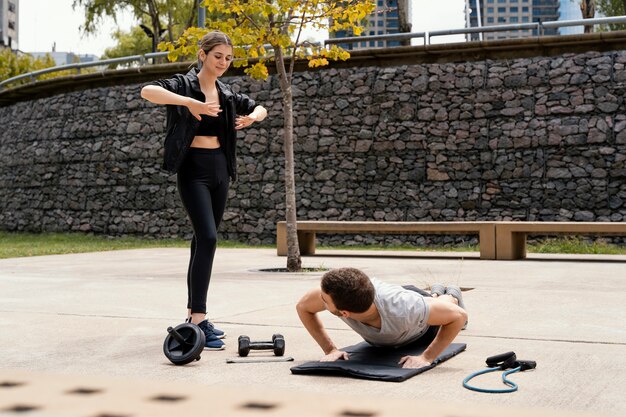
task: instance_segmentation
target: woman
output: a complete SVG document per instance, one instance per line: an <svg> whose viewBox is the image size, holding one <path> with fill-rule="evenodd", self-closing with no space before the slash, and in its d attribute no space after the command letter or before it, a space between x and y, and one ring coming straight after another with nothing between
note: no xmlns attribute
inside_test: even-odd
<svg viewBox="0 0 626 417"><path fill-rule="evenodd" d="M176 74L173 78L155 81L142 88L140 96L153 103L167 105L167 132L165 142L164 169L177 174L177 186L184 207L192 224L194 234L191 244L191 254L187 278L188 297L187 310L188 321L198 325L206 335L206 350L224 350L224 332L216 328L206 319L206 302L217 239L217 230L225 209L230 179L236 180L236 131L261 121L267 116L267 111L244 94L234 93L231 88L217 80L228 70L233 58L233 46L228 36L221 32L215 31L204 36L199 43L198 66L184 75Z"/></svg>

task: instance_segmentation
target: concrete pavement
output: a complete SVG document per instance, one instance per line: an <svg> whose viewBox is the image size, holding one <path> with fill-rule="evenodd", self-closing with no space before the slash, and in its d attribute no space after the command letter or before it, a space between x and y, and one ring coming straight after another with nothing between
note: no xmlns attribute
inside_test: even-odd
<svg viewBox="0 0 626 417"><path fill-rule="evenodd" d="M458 285L465 289L464 296L469 315L469 326L456 340L467 344L467 351L428 372L398 384L344 378L291 375L289 368L295 364L320 359L322 352L301 326L294 305L305 291L317 285L323 272L291 274L263 272L259 270L284 267L285 259L277 257L273 249L218 249L209 295L209 314L217 326L227 331L226 351L203 353L201 360L183 367L173 367L161 352L167 326L178 324L185 317L187 249L147 249L0 260L0 373L21 372L135 379L172 383L253 389L259 388L280 392L318 394L332 397L365 396L383 401L421 401L483 407L500 406L519 410L546 409L556 413L619 416L626 415L623 387L626 382L626 306L626 256L531 256L525 261L480 261L474 253L461 260L454 253L434 257L385 252L319 251L316 256L303 258L304 266L325 268L353 266L386 281L423 287L436 282ZM520 359L537 360L537 370L511 376L521 389L515 394L482 394L465 390L460 383L471 372L484 368L485 357L513 350ZM266 340L279 331L286 338L287 355L295 357L295 362L240 364L226 364L226 359L237 356L237 335L246 334L254 340ZM321 317L339 347L359 342L358 336L328 313ZM492 374L476 381L479 385L500 387L499 375Z"/></svg>

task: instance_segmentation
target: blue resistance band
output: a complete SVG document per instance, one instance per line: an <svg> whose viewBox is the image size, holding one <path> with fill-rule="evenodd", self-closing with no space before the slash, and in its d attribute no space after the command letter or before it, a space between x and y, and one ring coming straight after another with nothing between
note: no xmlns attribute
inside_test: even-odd
<svg viewBox="0 0 626 417"><path fill-rule="evenodd" d="M518 385L506 378L507 376L514 373L536 368L536 362L532 361L518 361L514 352L508 352L503 354L497 355L490 357L486 360L488 368L471 374L463 380L463 386L467 389L484 393L508 393L518 391ZM480 388L469 384L470 380L480 375L497 371L500 370L506 370L502 375L502 382L510 388L496 389Z"/></svg>

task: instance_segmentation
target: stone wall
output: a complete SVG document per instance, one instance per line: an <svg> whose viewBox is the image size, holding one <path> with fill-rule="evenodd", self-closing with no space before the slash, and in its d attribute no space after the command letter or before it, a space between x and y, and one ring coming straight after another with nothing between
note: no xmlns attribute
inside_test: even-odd
<svg viewBox="0 0 626 417"><path fill-rule="evenodd" d="M296 74L294 84L298 214L301 219L421 221L486 220L589 221L626 221L626 104L624 100L626 51L568 54L552 57L379 67L330 68ZM175 178L160 170L165 110L139 98L140 83L84 90L0 107L0 229L16 231L88 231L109 235L189 236L190 229L176 192ZM239 181L232 186L221 237L251 243L274 243L276 221L284 219L281 91L275 78L262 82L228 76L225 80L269 109L269 118L239 136ZM330 243L427 242L424 238L407 237L343 236L324 239Z"/></svg>

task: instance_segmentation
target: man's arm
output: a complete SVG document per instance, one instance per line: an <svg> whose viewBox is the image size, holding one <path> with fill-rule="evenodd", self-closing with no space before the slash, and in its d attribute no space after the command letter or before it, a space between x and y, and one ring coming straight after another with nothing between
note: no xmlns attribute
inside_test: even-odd
<svg viewBox="0 0 626 417"><path fill-rule="evenodd" d="M321 289L317 288L306 293L301 299L296 306L297 313L305 328L323 350L326 355L320 361L334 361L340 359L349 359L347 352L339 351L329 336L317 314L326 309L321 297Z"/></svg>
<svg viewBox="0 0 626 417"><path fill-rule="evenodd" d="M429 316L427 322L430 325L440 325L441 327L435 338L423 353L418 356L406 356L401 359L399 363L405 368L418 368L430 365L453 341L464 325L467 319L467 313L461 308L453 303L427 297L425 300L429 306Z"/></svg>

